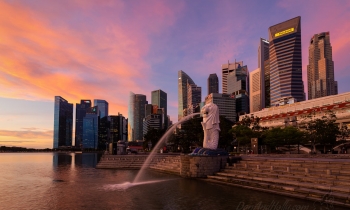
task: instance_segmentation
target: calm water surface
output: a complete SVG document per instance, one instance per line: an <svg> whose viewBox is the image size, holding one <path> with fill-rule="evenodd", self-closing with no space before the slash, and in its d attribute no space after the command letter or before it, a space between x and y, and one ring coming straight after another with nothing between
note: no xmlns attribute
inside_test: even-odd
<svg viewBox="0 0 350 210"><path fill-rule="evenodd" d="M233 209L261 209L276 210L309 209L327 209L327 206L317 203L239 188L209 183L194 179L182 179L177 176L148 171L145 175L144 180L169 180L161 182L134 186L126 189L117 189L113 186L127 182L132 182L137 172L136 170L107 170L94 168L99 158L97 154L53 153L1 153L0 158L0 209L129 209ZM328 209L344 209L344 208L328 206Z"/></svg>

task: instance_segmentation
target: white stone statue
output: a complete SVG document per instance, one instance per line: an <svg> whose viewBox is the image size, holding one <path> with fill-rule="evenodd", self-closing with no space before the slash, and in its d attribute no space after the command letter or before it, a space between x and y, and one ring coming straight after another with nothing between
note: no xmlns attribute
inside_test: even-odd
<svg viewBox="0 0 350 210"><path fill-rule="evenodd" d="M219 124L220 123L219 118L219 111L218 106L212 103L209 103L204 106L203 106L201 110L201 114L203 115L203 120L202 124L204 132L203 148L212 149L212 150L216 150L218 146L219 136L220 127Z"/></svg>

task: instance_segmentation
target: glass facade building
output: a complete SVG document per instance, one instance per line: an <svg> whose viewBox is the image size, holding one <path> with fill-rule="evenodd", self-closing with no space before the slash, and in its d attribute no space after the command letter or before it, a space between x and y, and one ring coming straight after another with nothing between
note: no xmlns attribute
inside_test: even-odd
<svg viewBox="0 0 350 210"><path fill-rule="evenodd" d="M76 107L76 111L75 136L75 146L80 148L82 147L83 133L83 119L86 115L87 110L91 108L92 104L91 105L91 100L81 100L79 105L77 102Z"/></svg>
<svg viewBox="0 0 350 210"><path fill-rule="evenodd" d="M146 101L146 96L141 94L135 94L131 92L130 94L128 112L128 117L129 115L128 122L128 141L144 140L143 139L143 118L145 118L145 105L148 104L147 99Z"/></svg>
<svg viewBox="0 0 350 210"><path fill-rule="evenodd" d="M54 127L53 144L53 148L57 148L61 146L72 146L72 141L73 119L73 104L68 103L68 101L63 98L59 96L55 96L54 107Z"/></svg>
<svg viewBox="0 0 350 210"><path fill-rule="evenodd" d="M152 105L157 105L159 109L160 108L163 108L164 110L164 115L165 117L163 121L165 123L163 127L167 128L168 127L167 112L167 93L159 89L160 90L155 90L151 92L151 101ZM147 115L146 116L147 118Z"/></svg>
<svg viewBox="0 0 350 210"><path fill-rule="evenodd" d="M196 85L187 83L187 102L188 104L187 111L186 115L189 115L196 112L194 111L199 108L201 101L202 103L201 97L202 91L201 87L199 87Z"/></svg>
<svg viewBox="0 0 350 210"><path fill-rule="evenodd" d="M283 98L293 98L297 101L303 101L305 96L304 94L302 76L302 59L301 36L301 31L300 16L286 21L270 27L268 31L269 33L269 54L270 76L270 101L271 106L277 105L279 100Z"/></svg>
<svg viewBox="0 0 350 210"><path fill-rule="evenodd" d="M230 63L224 64L222 66L222 93L227 94L229 94L228 89L228 74L232 72L238 68L238 66L243 66L243 61L236 62L236 60L234 63Z"/></svg>
<svg viewBox="0 0 350 210"><path fill-rule="evenodd" d="M334 63L332 59L332 47L330 41L330 32L324 32L322 33L316 34L312 37L310 41L309 52L309 63L307 67L308 87L308 100L313 99L338 94L338 85L336 80L335 82L334 71Z"/></svg>
<svg viewBox="0 0 350 210"><path fill-rule="evenodd" d="M178 120L181 120L184 115L184 110L186 110L188 105L187 98L187 83L195 85L195 84L193 81L184 71L180 70L179 72L178 70Z"/></svg>
<svg viewBox="0 0 350 210"><path fill-rule="evenodd" d="M212 93L219 93L219 84L218 77L216 73L212 74L210 74L207 81L207 86L208 92L207 96L208 95Z"/></svg>
<svg viewBox="0 0 350 210"><path fill-rule="evenodd" d="M98 147L98 133L99 123L99 119L98 115L99 111L97 106L94 106L87 110L86 115L83 119L83 149L97 149Z"/></svg>
<svg viewBox="0 0 350 210"><path fill-rule="evenodd" d="M109 105L107 101L98 99L95 99L94 102L94 106L98 106L99 113L98 114L100 118L102 118L109 115L108 114Z"/></svg>
<svg viewBox="0 0 350 210"><path fill-rule="evenodd" d="M240 115L249 113L250 110L249 105L249 74L247 66L242 66L238 65L236 69L229 73L227 77L227 92L236 98L236 109L235 109L238 116Z"/></svg>

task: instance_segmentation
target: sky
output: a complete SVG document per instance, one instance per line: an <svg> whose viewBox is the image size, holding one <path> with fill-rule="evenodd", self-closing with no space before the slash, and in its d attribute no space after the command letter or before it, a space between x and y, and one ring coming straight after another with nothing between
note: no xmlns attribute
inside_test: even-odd
<svg viewBox="0 0 350 210"><path fill-rule="evenodd" d="M346 0L331 1L327 0L282 0L278 1L242 0L118 0L62 0L58 1L36 0L0 0L0 146L18 146L32 148L53 148L53 138L54 96L59 95L75 105L82 99L103 99L109 102L109 115L123 114L127 118L129 93L144 94L151 102L151 91L161 89L167 93L168 101L168 112L173 122L177 121L178 94L177 85L177 73L180 69L187 73L202 90L202 100L207 95L207 79L210 73L218 74L221 92L221 65L230 61L243 61L250 72L258 67L258 46L260 38L268 38L268 27L301 15L303 79L306 86L306 75L309 41L314 34L329 31L333 53L336 79L339 85L339 94L350 91L350 21L350 1Z"/></svg>

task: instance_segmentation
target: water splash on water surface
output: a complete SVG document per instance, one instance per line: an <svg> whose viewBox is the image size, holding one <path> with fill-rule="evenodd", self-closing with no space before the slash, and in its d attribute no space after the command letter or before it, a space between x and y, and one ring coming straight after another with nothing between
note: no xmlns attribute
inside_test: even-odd
<svg viewBox="0 0 350 210"><path fill-rule="evenodd" d="M148 156L145 161L141 168L137 174L133 182L131 183L136 183L140 182L141 179L144 171L149 165L152 160L152 159L159 150L161 145L162 145L167 142L165 141L167 140L169 135L173 133L173 132L177 126L178 125L193 118L194 116L199 115L201 114L199 113L194 113L192 114L187 116L183 118L179 121L172 125L161 138Z"/></svg>

